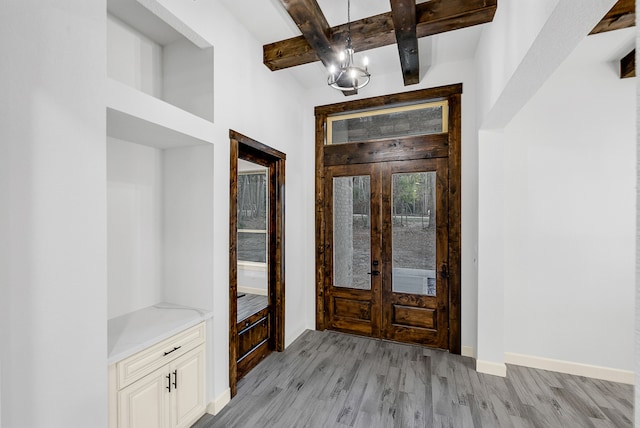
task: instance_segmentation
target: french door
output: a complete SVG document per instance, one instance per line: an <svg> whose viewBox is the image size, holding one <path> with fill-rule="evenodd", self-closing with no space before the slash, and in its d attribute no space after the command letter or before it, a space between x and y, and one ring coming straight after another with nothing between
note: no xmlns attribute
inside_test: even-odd
<svg viewBox="0 0 640 428"><path fill-rule="evenodd" d="M325 211L327 252L324 267L326 321L329 328L345 332L448 349L449 345L448 222L448 164L446 158L426 159L330 166L326 167L324 178Z"/></svg>

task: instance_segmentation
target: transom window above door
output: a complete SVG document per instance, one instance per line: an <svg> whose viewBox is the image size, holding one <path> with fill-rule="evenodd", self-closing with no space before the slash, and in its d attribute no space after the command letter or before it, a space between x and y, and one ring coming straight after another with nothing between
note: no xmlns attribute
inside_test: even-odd
<svg viewBox="0 0 640 428"><path fill-rule="evenodd" d="M423 103L398 105L368 110L331 115L327 117L326 140L326 145L378 140L401 137L446 133L448 129L447 119L448 115L448 104L446 100Z"/></svg>

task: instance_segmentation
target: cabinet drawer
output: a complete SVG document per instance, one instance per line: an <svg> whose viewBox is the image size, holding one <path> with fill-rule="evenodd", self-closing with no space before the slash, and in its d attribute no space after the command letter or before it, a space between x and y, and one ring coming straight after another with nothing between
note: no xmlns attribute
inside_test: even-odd
<svg viewBox="0 0 640 428"><path fill-rule="evenodd" d="M256 347L269 338L269 314L249 326L238 333L238 359L240 359Z"/></svg>
<svg viewBox="0 0 640 428"><path fill-rule="evenodd" d="M201 323L152 346L125 359L117 363L118 390L123 388L167 363L191 350L205 341L205 324Z"/></svg>

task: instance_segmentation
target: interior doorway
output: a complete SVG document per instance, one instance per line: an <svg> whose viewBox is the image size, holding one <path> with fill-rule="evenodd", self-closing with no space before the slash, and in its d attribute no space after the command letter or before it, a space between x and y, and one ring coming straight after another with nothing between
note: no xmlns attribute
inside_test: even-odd
<svg viewBox="0 0 640 428"><path fill-rule="evenodd" d="M316 108L316 181L317 209L316 226L317 308L316 325L319 330L327 328L361 335L424 345L460 353L460 118L461 84L325 106Z"/></svg>
<svg viewBox="0 0 640 428"><path fill-rule="evenodd" d="M230 364L229 374L231 395L235 395L238 381L272 351L282 351L284 347L284 253L283 239L284 227L284 192L285 154L238 133L230 129L230 275L229 297L230 301L230 346L229 350Z"/></svg>

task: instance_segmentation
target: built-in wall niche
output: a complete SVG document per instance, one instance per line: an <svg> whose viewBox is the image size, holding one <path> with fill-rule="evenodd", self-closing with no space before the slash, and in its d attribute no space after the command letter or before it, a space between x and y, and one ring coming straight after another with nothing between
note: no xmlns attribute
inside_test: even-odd
<svg viewBox="0 0 640 428"><path fill-rule="evenodd" d="M213 122L213 47L198 34L187 26L154 0L107 0L107 76L151 96L162 100L209 121Z"/></svg>
<svg viewBox="0 0 640 428"><path fill-rule="evenodd" d="M163 303L167 303L206 310L212 310L213 276L213 148L211 144L194 139L187 145L188 138L184 137L177 146L168 146L166 142L159 147L141 144L107 135L107 254L108 276L108 318L112 319Z"/></svg>

